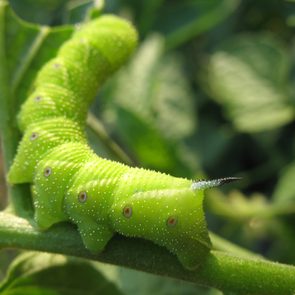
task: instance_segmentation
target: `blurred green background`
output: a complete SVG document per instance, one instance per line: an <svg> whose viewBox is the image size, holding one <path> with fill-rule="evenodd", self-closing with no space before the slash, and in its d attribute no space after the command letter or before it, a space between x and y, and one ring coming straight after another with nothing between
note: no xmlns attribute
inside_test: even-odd
<svg viewBox="0 0 295 295"><path fill-rule="evenodd" d="M132 21L138 30L140 39L138 48L128 65L106 83L92 107L92 111L103 124L109 135L124 151L134 165L166 172L176 176L192 178L216 178L230 176L242 176L243 180L218 190L208 191L205 206L209 229L234 242L273 260L291 264L295 264L295 121L295 64L295 1L213 0L208 1L152 0L110 0L105 2L104 13L114 13ZM10 0L11 6L20 17L28 21L53 26L82 21L93 1L29 0ZM192 285L124 269L100 265L100 269L127 294L137 294L139 287L142 294L221 294L217 291L197 288ZM89 140L94 149L100 154L110 158L117 159L96 137L92 129L88 129ZM5 195L4 184L0 185L1 195ZM2 266L7 256L1 256Z"/></svg>

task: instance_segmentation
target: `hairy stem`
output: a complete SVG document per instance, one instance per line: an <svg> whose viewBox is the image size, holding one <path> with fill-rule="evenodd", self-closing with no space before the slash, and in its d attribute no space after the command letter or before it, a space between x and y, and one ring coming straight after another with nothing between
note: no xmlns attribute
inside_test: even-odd
<svg viewBox="0 0 295 295"><path fill-rule="evenodd" d="M56 226L45 232L39 232L32 228L26 220L7 213L0 213L0 246L3 248L18 248L50 252L63 254L86 258L136 269L160 275L167 276L199 284L217 288L223 291L234 292L242 294L292 295L295 291L295 267L267 261L260 259L254 259L238 257L233 255L218 251L211 251L201 268L196 271L188 271L183 269L175 256L171 254L165 249L157 246L150 242L139 239L130 239L116 235L109 243L106 248L101 254L95 255L87 251L83 245L80 237L74 226L67 224Z"/></svg>

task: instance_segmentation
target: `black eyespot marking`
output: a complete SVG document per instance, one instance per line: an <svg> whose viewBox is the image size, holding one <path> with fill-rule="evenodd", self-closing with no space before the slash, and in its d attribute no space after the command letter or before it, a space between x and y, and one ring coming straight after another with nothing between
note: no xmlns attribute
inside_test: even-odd
<svg viewBox="0 0 295 295"><path fill-rule="evenodd" d="M132 216L132 207L130 205L126 205L123 209L123 213L124 217L129 218Z"/></svg>
<svg viewBox="0 0 295 295"><path fill-rule="evenodd" d="M177 217L173 216L170 216L167 220L166 224L167 224L168 227L172 227L176 226L178 221Z"/></svg>
<svg viewBox="0 0 295 295"><path fill-rule="evenodd" d="M62 66L58 63L54 63L53 66L53 67L57 69L61 67Z"/></svg>
<svg viewBox="0 0 295 295"><path fill-rule="evenodd" d="M78 200L81 204L82 203L86 202L87 198L87 193L84 191L83 191L79 193L78 196Z"/></svg>
<svg viewBox="0 0 295 295"><path fill-rule="evenodd" d="M38 138L38 134L39 133L33 132L30 137L30 140L33 141Z"/></svg>
<svg viewBox="0 0 295 295"><path fill-rule="evenodd" d="M43 99L42 98L41 96L36 96L34 100L36 101L34 102L39 102Z"/></svg>
<svg viewBox="0 0 295 295"><path fill-rule="evenodd" d="M45 177L49 177L52 173L52 169L50 167L46 167L44 170L44 175Z"/></svg>

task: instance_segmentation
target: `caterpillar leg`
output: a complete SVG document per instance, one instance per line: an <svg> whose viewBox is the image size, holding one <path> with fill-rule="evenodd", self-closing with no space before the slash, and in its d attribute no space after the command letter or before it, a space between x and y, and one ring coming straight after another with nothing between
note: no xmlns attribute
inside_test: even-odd
<svg viewBox="0 0 295 295"><path fill-rule="evenodd" d="M113 235L113 233L109 228L108 226L98 223L90 219L88 220L84 218L84 220L80 222L79 220L78 225L78 229L81 235L84 244L87 249L93 253L99 253L104 249L106 245Z"/></svg>
<svg viewBox="0 0 295 295"><path fill-rule="evenodd" d="M106 244L113 235L113 231L109 226L109 210L112 204L114 195L113 191L118 179L118 175L122 174L126 167L120 164L110 166L110 161L98 158L90 161L87 164L80 168L73 178L70 186L64 197L63 210L69 217L71 221L77 225L86 248L95 253L102 251Z"/></svg>

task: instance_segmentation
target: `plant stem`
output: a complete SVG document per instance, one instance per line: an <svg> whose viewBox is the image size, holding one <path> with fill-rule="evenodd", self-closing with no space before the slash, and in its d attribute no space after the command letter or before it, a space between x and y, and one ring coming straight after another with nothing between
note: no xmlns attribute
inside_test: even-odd
<svg viewBox="0 0 295 295"><path fill-rule="evenodd" d="M90 113L88 113L87 123L88 125L96 134L103 143L116 158L126 164L133 166L134 164L131 158L122 150L120 146L113 141L109 136L103 125L95 116Z"/></svg>
<svg viewBox="0 0 295 295"><path fill-rule="evenodd" d="M81 257L132 268L160 275L167 276L199 284L217 288L223 291L234 292L241 294L278 295L292 295L295 291L295 267L271 262L265 260L245 258L235 256L218 251L211 251L204 263L197 271L187 271L181 266L176 257L168 252L165 248L159 247L148 241L141 239L135 239L127 238L117 235L111 240L104 251L98 255L92 254L86 250L76 229L70 224L60 224L45 232L39 232L32 228L26 220L7 213L0 213L0 247L19 248L57 253Z"/></svg>
<svg viewBox="0 0 295 295"><path fill-rule="evenodd" d="M229 253L236 255L240 257L250 258L257 259L265 259L260 255L252 252L229 241L219 236L212 232L209 232L210 239L213 245L213 249Z"/></svg>

